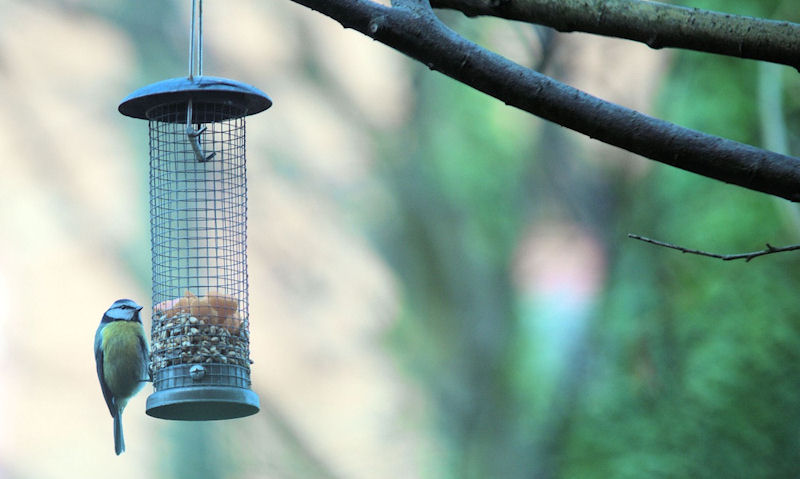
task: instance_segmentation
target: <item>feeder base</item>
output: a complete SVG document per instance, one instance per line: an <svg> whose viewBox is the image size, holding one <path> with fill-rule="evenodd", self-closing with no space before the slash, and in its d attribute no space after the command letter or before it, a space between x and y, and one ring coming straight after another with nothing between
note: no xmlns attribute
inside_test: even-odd
<svg viewBox="0 0 800 479"><path fill-rule="evenodd" d="M146 403L146 414L161 419L195 421L232 419L249 416L258 412L260 408L260 402L257 394L251 390L235 387L199 386L174 388L155 392L148 397Z"/></svg>

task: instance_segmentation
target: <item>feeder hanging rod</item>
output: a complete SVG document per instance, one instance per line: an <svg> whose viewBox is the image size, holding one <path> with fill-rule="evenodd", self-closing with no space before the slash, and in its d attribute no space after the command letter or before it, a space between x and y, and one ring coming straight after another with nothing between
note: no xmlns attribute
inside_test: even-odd
<svg viewBox="0 0 800 479"><path fill-rule="evenodd" d="M192 11L190 31L189 77L190 81L195 76L202 76L203 66L203 0L192 0Z"/></svg>

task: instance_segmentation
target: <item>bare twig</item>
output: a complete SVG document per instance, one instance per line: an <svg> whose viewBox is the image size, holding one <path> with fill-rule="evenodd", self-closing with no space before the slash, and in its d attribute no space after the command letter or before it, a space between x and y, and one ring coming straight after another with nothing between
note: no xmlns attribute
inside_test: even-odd
<svg viewBox="0 0 800 479"><path fill-rule="evenodd" d="M642 42L653 48L681 48L772 62L800 68L798 39L800 24L730 14L651 1L633 0L431 0L432 7L458 10L469 16L487 15L549 26L559 31L579 31Z"/></svg>
<svg viewBox="0 0 800 479"><path fill-rule="evenodd" d="M687 248L669 243L660 241L634 234L628 234L628 237L634 239L655 245L677 250L683 253L693 254L703 256L720 259L724 261L730 261L739 259L743 259L748 262L757 257L766 255L776 253L800 250L800 244L791 245L780 247L776 247L766 242L764 250L745 253L729 254L723 254L713 253Z"/></svg>

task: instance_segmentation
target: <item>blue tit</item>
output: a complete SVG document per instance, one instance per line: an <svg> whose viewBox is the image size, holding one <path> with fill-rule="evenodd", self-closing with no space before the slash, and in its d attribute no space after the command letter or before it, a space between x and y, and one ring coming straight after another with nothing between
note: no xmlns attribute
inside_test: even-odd
<svg viewBox="0 0 800 479"><path fill-rule="evenodd" d="M114 302L104 315L96 332L94 346L97 372L103 394L113 420L115 451L117 455L125 450L121 418L122 413L129 399L138 392L148 379L147 364L148 348L143 326L139 314L143 307L128 299L121 299Z"/></svg>

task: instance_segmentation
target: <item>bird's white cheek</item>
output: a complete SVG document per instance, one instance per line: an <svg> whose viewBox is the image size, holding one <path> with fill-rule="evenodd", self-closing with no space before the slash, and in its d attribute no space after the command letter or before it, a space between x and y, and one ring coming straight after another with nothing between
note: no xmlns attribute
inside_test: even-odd
<svg viewBox="0 0 800 479"><path fill-rule="evenodd" d="M132 319L132 315L128 312L120 309L114 309L107 311L106 315L110 318L114 320L128 320Z"/></svg>

